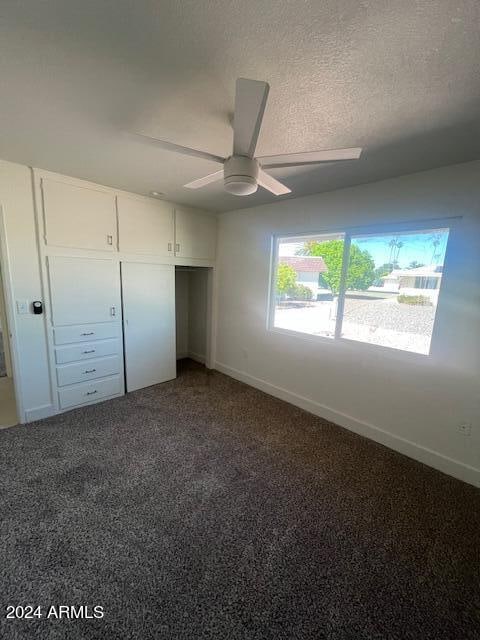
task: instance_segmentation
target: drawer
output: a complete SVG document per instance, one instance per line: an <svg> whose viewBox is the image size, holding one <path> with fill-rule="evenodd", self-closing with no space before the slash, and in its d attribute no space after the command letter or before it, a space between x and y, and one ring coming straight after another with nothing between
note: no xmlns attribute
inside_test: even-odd
<svg viewBox="0 0 480 640"><path fill-rule="evenodd" d="M90 342L62 347L55 349L55 360L57 364L62 364L66 363L119 354L120 350L120 341L117 339L105 340L107 341Z"/></svg>
<svg viewBox="0 0 480 640"><path fill-rule="evenodd" d="M116 394L123 393L123 382L120 375L115 377L99 380L88 383L79 384L74 386L59 390L59 400L60 408L64 409L99 400Z"/></svg>
<svg viewBox="0 0 480 640"><path fill-rule="evenodd" d="M120 336L120 324L117 322L113 323L103 323L58 327L54 328L54 343L57 345L82 342L88 342L101 339L116 338Z"/></svg>
<svg viewBox="0 0 480 640"><path fill-rule="evenodd" d="M83 362L65 365L57 367L57 376L58 386L63 386L73 384L87 380L99 378L112 375L120 372L120 357L116 355L100 359L92 359L87 362Z"/></svg>

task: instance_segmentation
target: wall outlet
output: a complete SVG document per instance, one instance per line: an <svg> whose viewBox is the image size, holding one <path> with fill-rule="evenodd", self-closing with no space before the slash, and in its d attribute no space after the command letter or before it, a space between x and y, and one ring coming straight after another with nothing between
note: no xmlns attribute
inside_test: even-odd
<svg viewBox="0 0 480 640"><path fill-rule="evenodd" d="M472 429L472 425L469 423L465 422L458 424L458 431L461 435L466 436L471 436Z"/></svg>

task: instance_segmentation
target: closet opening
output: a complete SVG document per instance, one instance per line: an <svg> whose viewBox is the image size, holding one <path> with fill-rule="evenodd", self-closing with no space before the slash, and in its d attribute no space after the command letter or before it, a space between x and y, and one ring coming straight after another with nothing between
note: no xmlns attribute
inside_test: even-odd
<svg viewBox="0 0 480 640"><path fill-rule="evenodd" d="M176 336L176 356L177 362L188 358L208 367L212 367L212 356L210 352L211 316L211 301L213 269L205 267L175 266Z"/></svg>

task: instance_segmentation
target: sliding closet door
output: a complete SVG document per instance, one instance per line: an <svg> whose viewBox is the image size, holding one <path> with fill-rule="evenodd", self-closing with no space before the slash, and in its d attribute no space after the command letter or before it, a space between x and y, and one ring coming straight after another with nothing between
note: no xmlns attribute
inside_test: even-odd
<svg viewBox="0 0 480 640"><path fill-rule="evenodd" d="M165 265L122 262L122 284L124 317L125 359L127 391L131 391L176 378L175 311L175 266Z"/></svg>

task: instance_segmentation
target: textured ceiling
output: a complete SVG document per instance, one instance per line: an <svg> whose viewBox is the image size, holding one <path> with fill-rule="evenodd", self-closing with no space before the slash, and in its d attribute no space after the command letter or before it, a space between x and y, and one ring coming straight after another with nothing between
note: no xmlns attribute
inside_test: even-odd
<svg viewBox="0 0 480 640"><path fill-rule="evenodd" d="M0 11L0 157L140 193L159 190L172 200L220 211L275 201L275 197L260 189L256 195L240 198L224 193L221 182L197 191L183 189L182 184L216 170L219 165L166 152L127 133L136 131L222 155L231 153L232 133L230 126L236 77L266 80L272 87L256 154L262 155L346 146L364 146L362 160L313 168L277 169L271 173L291 187L293 197L480 158L480 4L478 0L156 0L13 0L2 0Z"/></svg>

